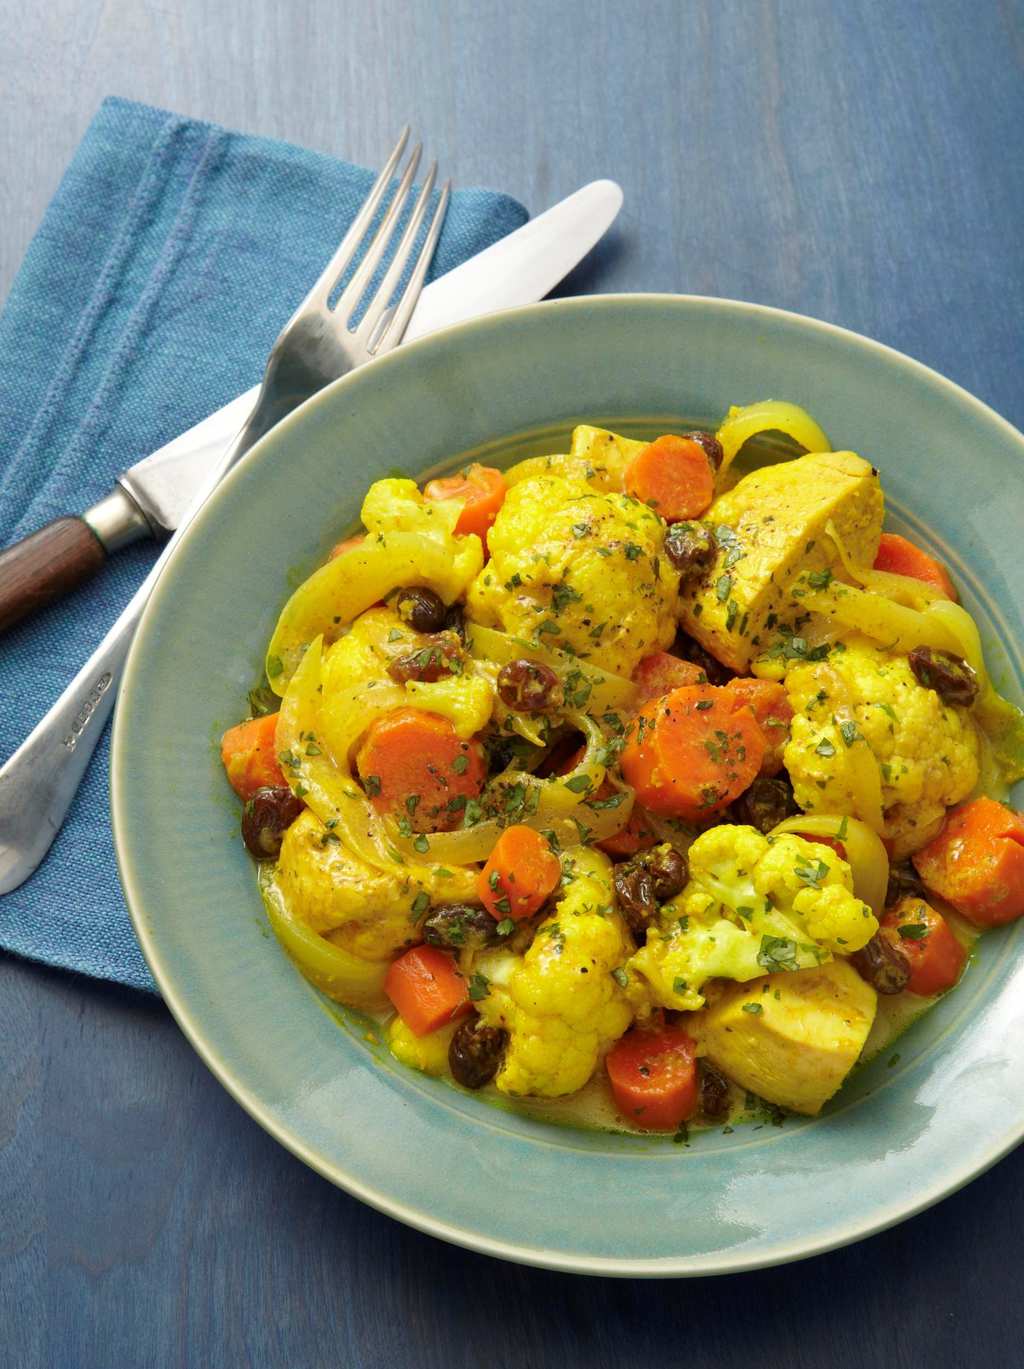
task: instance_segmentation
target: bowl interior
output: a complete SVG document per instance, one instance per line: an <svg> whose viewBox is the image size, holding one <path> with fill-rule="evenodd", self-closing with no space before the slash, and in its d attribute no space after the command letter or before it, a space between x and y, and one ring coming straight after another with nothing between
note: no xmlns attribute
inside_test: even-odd
<svg viewBox="0 0 1024 1369"><path fill-rule="evenodd" d="M982 633L999 687L1020 698L1023 575L1014 554L1021 499L1015 495L1024 439L982 405L924 368L861 338L795 316L724 301L638 296L553 303L466 325L409 347L331 387L265 438L203 511L161 583L135 646L118 711L113 764L115 828L124 883L140 940L169 1004L204 1059L254 1116L307 1162L357 1195L416 1226L482 1250L553 1267L626 1274L702 1273L753 1267L823 1250L898 1220L967 1180L1019 1139L1024 1110L1013 1084L1024 1062L1018 928L985 936L964 984L902 1037L898 1049L860 1069L821 1118L697 1135L690 1143L556 1127L525 1109L501 1108L395 1065L367 1022L328 1003L305 983L278 949L262 913L250 862L237 838L237 806L223 781L215 746L260 675L263 649L285 595L353 524L368 483L397 469L418 477L478 459L503 466L525 455L563 450L574 422L586 420L641 436L693 424L713 426L729 406L773 395L805 405L839 445L859 452L881 466L891 527L922 542L948 562Z"/></svg>

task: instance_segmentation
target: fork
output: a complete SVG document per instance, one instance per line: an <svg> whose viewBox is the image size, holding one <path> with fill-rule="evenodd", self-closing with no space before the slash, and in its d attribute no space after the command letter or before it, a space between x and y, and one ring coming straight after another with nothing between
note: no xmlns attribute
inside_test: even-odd
<svg viewBox="0 0 1024 1369"><path fill-rule="evenodd" d="M450 195L450 181L442 185L419 251L413 253L430 211L438 165L432 161L390 261L385 258L408 202L422 153L419 143L410 153L396 189L360 259L359 248L372 227L403 158L410 137L407 126L322 275L282 331L272 348L255 408L235 440L213 468L204 487L133 598L81 670L0 771L0 895L21 885L39 865L60 829L115 700L131 642L155 584L191 522L221 479L274 424L325 385L395 347L401 340L417 302L436 247ZM359 261L332 308L331 299L345 273ZM359 308L382 267L383 273L360 317Z"/></svg>

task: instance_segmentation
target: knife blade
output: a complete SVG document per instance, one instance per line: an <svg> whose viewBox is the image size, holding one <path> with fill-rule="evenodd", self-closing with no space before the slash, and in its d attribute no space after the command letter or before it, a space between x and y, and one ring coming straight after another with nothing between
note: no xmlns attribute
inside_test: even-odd
<svg viewBox="0 0 1024 1369"><path fill-rule="evenodd" d="M0 553L0 631L91 578L113 552L142 538L167 535L178 526L215 459L238 433L251 412L259 391L256 385L119 475L114 491L80 515L58 519ZM543 299L594 246L617 216L623 200L621 188L611 180L598 180L585 186L512 233L424 287L405 335L405 343L461 321Z"/></svg>

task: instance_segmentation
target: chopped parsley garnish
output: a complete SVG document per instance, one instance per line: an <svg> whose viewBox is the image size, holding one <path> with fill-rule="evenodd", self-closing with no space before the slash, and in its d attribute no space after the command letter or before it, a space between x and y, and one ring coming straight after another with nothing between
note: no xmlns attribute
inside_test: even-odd
<svg viewBox="0 0 1024 1369"><path fill-rule="evenodd" d="M277 655L267 657L266 666L266 671L268 678L273 679L282 673L284 668L283 663Z"/></svg>
<svg viewBox="0 0 1024 1369"><path fill-rule="evenodd" d="M368 796L373 797L379 794L381 790L381 781L378 775L371 774L364 777L364 785L365 791Z"/></svg>
<svg viewBox="0 0 1024 1369"><path fill-rule="evenodd" d="M822 860L815 861L807 860L799 860L793 869L797 878L808 887L821 888L823 880L827 877L830 867Z"/></svg>
<svg viewBox="0 0 1024 1369"><path fill-rule="evenodd" d="M561 614L569 604L582 601L582 597L574 588L567 584L561 583L554 586L552 590L552 600L556 613Z"/></svg>
<svg viewBox="0 0 1024 1369"><path fill-rule="evenodd" d="M732 590L733 584L733 577L729 574L723 574L717 580L715 589L716 597L720 603L725 603L728 599Z"/></svg>
<svg viewBox="0 0 1024 1369"><path fill-rule="evenodd" d="M611 974L620 987L625 988L627 987L629 980L628 974L624 968L620 966L612 970Z"/></svg>
<svg viewBox="0 0 1024 1369"><path fill-rule="evenodd" d="M757 963L769 972L784 971L791 971L799 968L797 957L797 943L791 939L764 935L757 956Z"/></svg>
<svg viewBox="0 0 1024 1369"><path fill-rule="evenodd" d="M453 773L461 775L465 773L468 768L469 762L468 756L464 754L460 754L452 761L451 768Z"/></svg>
<svg viewBox="0 0 1024 1369"><path fill-rule="evenodd" d="M421 890L416 896L412 904L412 911L417 918L423 915L427 910L430 905L430 898L427 892Z"/></svg>
<svg viewBox="0 0 1024 1369"><path fill-rule="evenodd" d="M628 561L633 561L639 558L643 553L643 549L640 545L629 542L624 545L624 553Z"/></svg>
<svg viewBox="0 0 1024 1369"><path fill-rule="evenodd" d="M574 776L569 779L565 780L565 787L575 793L581 793L589 791L591 787L591 779L587 774Z"/></svg>
<svg viewBox="0 0 1024 1369"><path fill-rule="evenodd" d="M417 836L413 842L413 849L422 855L430 851L430 844L428 838L422 833Z"/></svg>
<svg viewBox="0 0 1024 1369"><path fill-rule="evenodd" d="M680 976L676 976L673 981L673 992L678 995L682 995L688 992L688 981Z"/></svg>
<svg viewBox="0 0 1024 1369"><path fill-rule="evenodd" d="M488 996L490 985L488 980L483 974L476 972L470 978L468 986L468 991L471 1001L475 1002L479 1001Z"/></svg>
<svg viewBox="0 0 1024 1369"><path fill-rule="evenodd" d="M928 926L924 923L908 923L899 925L897 930L900 937L905 940L916 941L924 940L928 933Z"/></svg>
<svg viewBox="0 0 1024 1369"><path fill-rule="evenodd" d="M760 1015L763 1011L762 1005L758 1002L747 1002L742 1007L743 1012L754 1015Z"/></svg>
<svg viewBox="0 0 1024 1369"><path fill-rule="evenodd" d="M497 935L504 937L508 937L514 932L516 924L511 918L504 918L497 923L496 929Z"/></svg>
<svg viewBox="0 0 1024 1369"><path fill-rule="evenodd" d="M833 575L831 569L826 569L810 572L807 576L808 584L812 587L818 589L827 589L833 580Z"/></svg>
<svg viewBox="0 0 1024 1369"><path fill-rule="evenodd" d="M836 749L832 741L824 736L819 742L815 748L816 754L826 758L833 757L836 753Z"/></svg>
<svg viewBox="0 0 1024 1369"><path fill-rule="evenodd" d="M847 747L851 746L856 742L863 739L856 723L852 720L844 720L838 723L840 733L844 742Z"/></svg>

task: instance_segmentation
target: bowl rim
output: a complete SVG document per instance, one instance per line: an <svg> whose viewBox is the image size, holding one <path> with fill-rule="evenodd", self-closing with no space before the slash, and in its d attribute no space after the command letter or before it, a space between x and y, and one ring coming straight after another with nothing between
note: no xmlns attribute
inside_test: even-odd
<svg viewBox="0 0 1024 1369"><path fill-rule="evenodd" d="M926 1210L984 1173L1024 1140L1024 1115L998 1132L979 1160L969 1160L907 1202L901 1200L863 1220L852 1220L823 1238L794 1239L784 1250L726 1257L683 1256L630 1259L553 1251L487 1236L446 1223L367 1184L323 1157L287 1124L278 1121L254 1091L237 1080L175 988L173 970L167 966L141 912L144 899L126 836L127 770L122 719L146 650L151 607L165 594L174 577L163 574L157 584L127 657L113 728L110 763L111 818L118 871L135 934L164 1001L192 1048L233 1099L275 1140L321 1176L369 1206L417 1230L478 1253L537 1268L607 1277L646 1278L708 1277L779 1266L820 1255L875 1235ZM836 324L778 307L722 297L661 292L622 292L555 299L495 312L445 327L373 360L378 370L450 339L501 328L507 319L554 313L576 314L630 306L673 307L677 305L781 321L874 355L972 410L977 417L1002 429L1024 459L1024 433L979 398L939 372L895 348ZM358 370L338 379L307 400L262 437L214 491L188 529L167 565L178 565L212 511L257 452L274 443L305 415L351 383Z"/></svg>

